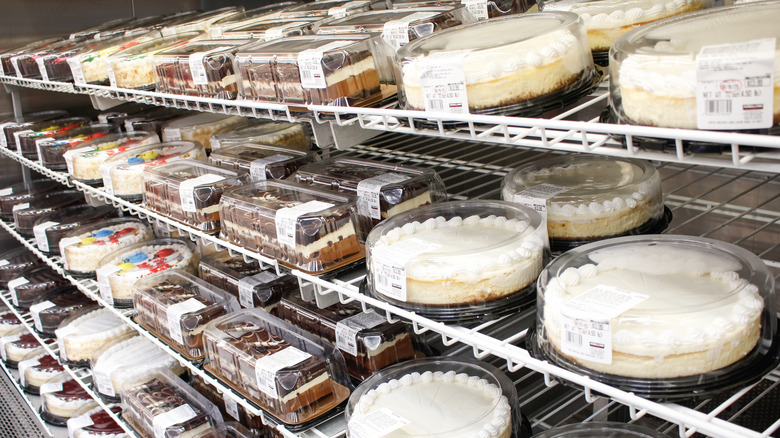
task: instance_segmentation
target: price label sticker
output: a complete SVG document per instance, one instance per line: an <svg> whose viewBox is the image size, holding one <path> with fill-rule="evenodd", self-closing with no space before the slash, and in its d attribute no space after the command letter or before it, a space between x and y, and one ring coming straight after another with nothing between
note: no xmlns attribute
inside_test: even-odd
<svg viewBox="0 0 780 438"><path fill-rule="evenodd" d="M373 267L373 284L377 292L394 299L405 302L407 298L406 271L407 263L416 256L440 248L440 245L416 238L412 238L384 247L375 247L371 256L371 263Z"/></svg>
<svg viewBox="0 0 780 438"><path fill-rule="evenodd" d="M409 424L409 421L388 408L383 407L366 415L349 422L348 426L350 434L353 438L380 438Z"/></svg>
<svg viewBox="0 0 780 438"><path fill-rule="evenodd" d="M255 371L258 389L270 397L277 399L279 397L276 385L276 375L279 370L286 368L292 367L310 358L311 354L302 351L294 347L290 346L276 353L258 359L255 365Z"/></svg>
<svg viewBox="0 0 780 438"><path fill-rule="evenodd" d="M231 396L224 394L223 396L225 403L225 410L232 418L236 420L240 420L240 416L237 401Z"/></svg>
<svg viewBox="0 0 780 438"><path fill-rule="evenodd" d="M353 356L358 356L357 336L361 331L374 328L385 322L385 318L373 311L368 311L357 314L338 322L335 329L336 339L336 346L341 350Z"/></svg>
<svg viewBox="0 0 780 438"><path fill-rule="evenodd" d="M181 424L197 416L195 411L189 404L185 404L158 415L154 416L152 422L154 434L154 438L166 438L166 431L172 426Z"/></svg>
<svg viewBox="0 0 780 438"><path fill-rule="evenodd" d="M76 431L92 425L94 424L89 414L88 414L73 418L67 420L67 424L68 434L69 438L75 438Z"/></svg>
<svg viewBox="0 0 780 438"><path fill-rule="evenodd" d="M28 203L18 203L20 204L15 204L12 208L12 212L16 212L22 210L24 210L30 208L30 204Z"/></svg>
<svg viewBox="0 0 780 438"><path fill-rule="evenodd" d="M39 389L41 395L54 392L62 391L63 387L63 385L61 381L59 382L48 382L43 384Z"/></svg>
<svg viewBox="0 0 780 438"><path fill-rule="evenodd" d="M241 278L238 283L240 304L246 308L255 308L254 297L255 289L259 286L274 281L280 277L270 271L264 271L252 276Z"/></svg>
<svg viewBox="0 0 780 438"><path fill-rule="evenodd" d="M488 11L488 0L461 0L461 4L465 5L466 9L479 21L487 20L489 18Z"/></svg>
<svg viewBox="0 0 780 438"><path fill-rule="evenodd" d="M774 83L774 71L776 38L768 38L737 43L703 46L696 57L697 95L697 128L702 129L725 130L740 129L757 129L768 128L773 125Z"/></svg>
<svg viewBox="0 0 780 438"><path fill-rule="evenodd" d="M45 301L40 303L35 304L30 307L29 311L33 319L35 329L40 332L43 332L42 324L41 322L40 313L45 310L56 306L50 301Z"/></svg>
<svg viewBox="0 0 780 438"><path fill-rule="evenodd" d="M76 56L67 59L67 62L71 69L72 74L74 81L75 85L86 85L86 81L81 65L80 56Z"/></svg>
<svg viewBox="0 0 780 438"><path fill-rule="evenodd" d="M181 136L181 130L178 128L165 128L163 132L163 140L166 142L181 141L182 137Z"/></svg>
<svg viewBox="0 0 780 438"><path fill-rule="evenodd" d="M323 89L327 88L325 74L322 65L323 56L325 52L339 48L354 43L350 41L335 41L315 49L309 49L299 52L297 57L298 65L301 81L301 87L309 89Z"/></svg>
<svg viewBox="0 0 780 438"><path fill-rule="evenodd" d="M58 222L52 221L46 221L33 227L33 233L36 240L37 247L40 251L48 253L50 250L48 238L46 231L50 228L60 224Z"/></svg>
<svg viewBox="0 0 780 438"><path fill-rule="evenodd" d="M13 188L12 188L8 187L10 188L0 189L0 196L7 196L12 194L13 192ZM0 133L0 138L4 138L5 137L1 134Z"/></svg>
<svg viewBox="0 0 780 438"><path fill-rule="evenodd" d="M593 288L565 303L562 310L563 327L561 333L561 343L563 352L579 358L605 364L612 364L612 330L610 320L646 300L650 296L604 285Z"/></svg>
<svg viewBox="0 0 780 438"><path fill-rule="evenodd" d="M21 70L19 66L19 60L23 55L19 55L17 56L11 57L10 60L15 71L17 77L22 78L23 76Z"/></svg>
<svg viewBox="0 0 780 438"><path fill-rule="evenodd" d="M19 376L19 380L22 387L26 387L26 370L38 364L39 360L44 354L38 354L33 358L25 360L18 362L17 367L18 372Z"/></svg>
<svg viewBox="0 0 780 438"><path fill-rule="evenodd" d="M185 314L197 311L207 307L206 305L194 298L187 299L188 300L169 306L166 312L170 336L175 341L180 345L184 344L181 322L182 318Z"/></svg>
<svg viewBox="0 0 780 438"><path fill-rule="evenodd" d="M100 393L109 397L115 397L116 395L111 379L108 375L103 372L99 370L93 370L93 381L97 389Z"/></svg>
<svg viewBox="0 0 780 438"><path fill-rule="evenodd" d="M18 296L16 289L19 287L29 283L29 281L25 277L21 277L12 280L8 282L7 286L11 295L13 305L19 307Z"/></svg>
<svg viewBox="0 0 780 438"><path fill-rule="evenodd" d="M257 181L266 180L267 165L271 164L286 161L294 158L290 156L282 154L278 154L254 160L250 163L250 174L253 180Z"/></svg>
<svg viewBox="0 0 780 438"><path fill-rule="evenodd" d="M117 83L115 73L110 63L106 61L107 73L111 87L117 87Z"/></svg>
<svg viewBox="0 0 780 438"><path fill-rule="evenodd" d="M378 220L382 220L381 211L381 196L382 190L385 186L398 183L409 180L411 176L395 173L388 173L360 181L357 186L357 190L358 202L357 201L358 213L362 216Z"/></svg>
<svg viewBox="0 0 780 438"><path fill-rule="evenodd" d="M101 297L104 301L113 306L114 302L112 291L111 292L110 276L123 270L121 268L115 265L107 265L96 269L96 276Z"/></svg>
<svg viewBox="0 0 780 438"><path fill-rule="evenodd" d="M299 217L309 213L314 213L331 208L335 205L329 203L313 200L294 207L285 207L277 210L275 217L275 224L277 235L277 239L281 245L285 245L294 249L296 246L296 230Z"/></svg>
<svg viewBox="0 0 780 438"><path fill-rule="evenodd" d="M204 58L207 52L199 52L190 54L188 59L192 77L194 85L208 85L208 79L204 64Z"/></svg>
<svg viewBox="0 0 780 438"><path fill-rule="evenodd" d="M219 182L225 179L223 176L212 174L207 174L182 181L179 186L179 193L182 210L186 212L197 212L197 208L195 196L195 188L199 186L205 186Z"/></svg>
<svg viewBox="0 0 780 438"><path fill-rule="evenodd" d="M49 81L48 72L46 68L45 60L50 59L51 58L41 56L36 58L36 62L39 68L40 73L43 81Z"/></svg>
<svg viewBox="0 0 780 438"><path fill-rule="evenodd" d="M428 18L436 15L436 13L430 12L417 12L397 20L392 20L384 23L381 35L382 39L395 51L409 42L409 27L410 23Z"/></svg>
<svg viewBox="0 0 780 438"><path fill-rule="evenodd" d="M101 174L103 181L103 186L105 190L108 194L113 195L113 185L111 177L111 170L116 164L105 162L99 166L99 170Z"/></svg>
<svg viewBox="0 0 780 438"><path fill-rule="evenodd" d="M423 95L425 110L433 112L443 112L451 114L469 114L468 100L463 65L463 60L467 52L461 51L459 52L439 52L428 55L420 62L419 77Z"/></svg>
<svg viewBox="0 0 780 438"><path fill-rule="evenodd" d="M565 187L543 183L523 190L514 194L512 198L513 202L528 206L538 212L546 223L547 217L547 200L557 195L571 190L571 187Z"/></svg>

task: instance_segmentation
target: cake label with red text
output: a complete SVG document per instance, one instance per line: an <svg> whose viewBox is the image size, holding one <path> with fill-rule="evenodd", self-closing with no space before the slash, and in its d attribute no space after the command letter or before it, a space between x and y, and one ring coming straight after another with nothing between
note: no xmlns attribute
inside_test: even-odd
<svg viewBox="0 0 780 438"><path fill-rule="evenodd" d="M546 223L547 217L547 200L557 195L571 190L571 187L565 187L544 183L523 190L514 194L511 201L530 207L538 212Z"/></svg>
<svg viewBox="0 0 780 438"><path fill-rule="evenodd" d="M45 310L56 306L50 301L45 301L31 306L29 310L33 320L35 329L39 331L39 332L43 332L42 324L41 322L40 313Z"/></svg>
<svg viewBox="0 0 780 438"><path fill-rule="evenodd" d="M354 438L380 438L388 434L409 424L410 421L386 407L382 407L360 418L351 420L348 425L350 436Z"/></svg>
<svg viewBox="0 0 780 438"><path fill-rule="evenodd" d="M17 293L16 288L23 285L30 283L25 277L21 277L10 281L7 284L7 286L11 295L13 306L19 306Z"/></svg>
<svg viewBox="0 0 780 438"><path fill-rule="evenodd" d="M409 180L411 176L394 173L388 173L382 175L362 180L357 184L357 194L358 198L357 205L358 213L363 216L378 220L382 220L381 213L381 204L380 206L382 188L387 185L394 184Z"/></svg>
<svg viewBox="0 0 780 438"><path fill-rule="evenodd" d="M378 314L372 310L366 312L362 312L338 322L335 331L337 348L353 356L358 356L357 336L360 331L374 328L387 321L384 316Z"/></svg>
<svg viewBox="0 0 780 438"><path fill-rule="evenodd" d="M169 331L171 338L179 344L182 345L184 344L181 322L182 318L185 314L198 311L207 307L206 305L194 298L187 299L188 300L169 306L166 312Z"/></svg>
<svg viewBox="0 0 780 438"><path fill-rule="evenodd" d="M101 297L104 301L113 306L114 302L110 282L110 276L123 270L119 266L113 265L107 265L96 269L96 276Z"/></svg>
<svg viewBox="0 0 780 438"><path fill-rule="evenodd" d="M384 247L374 248L371 254L371 259L373 279L373 286L377 292L394 299L405 302L407 298L406 273L406 264L416 256L437 249L440 245L416 238L410 238L401 242Z"/></svg>
<svg viewBox="0 0 780 438"><path fill-rule="evenodd" d="M425 110L432 112L442 112L452 114L468 114L469 110L465 77L463 66L463 59L468 52L464 51L440 52L430 54L421 60L419 64L419 79L422 90Z"/></svg>
<svg viewBox="0 0 780 438"><path fill-rule="evenodd" d="M225 410L232 418L236 420L240 420L240 416L237 401L233 397L223 393L223 397L225 404Z"/></svg>
<svg viewBox="0 0 780 438"><path fill-rule="evenodd" d="M277 239L279 243L295 249L296 245L296 230L299 217L309 213L315 213L335 206L330 203L314 200L292 207L285 207L276 211L275 220L275 224L277 235Z"/></svg>
<svg viewBox="0 0 780 438"><path fill-rule="evenodd" d="M325 52L354 43L354 41L335 41L314 49L309 49L299 52L297 58L302 87L308 89L323 89L327 88L326 77L322 65L323 56Z"/></svg>
<svg viewBox="0 0 780 438"><path fill-rule="evenodd" d="M239 300L242 307L249 308L255 308L254 297L254 292L256 287L276 280L280 277L269 271L264 271L248 277L241 278L238 283L239 295Z"/></svg>
<svg viewBox="0 0 780 438"><path fill-rule="evenodd" d="M86 85L86 81L81 65L80 56L67 58L67 62L70 67L74 81L75 85Z"/></svg>
<svg viewBox="0 0 780 438"><path fill-rule="evenodd" d="M282 154L278 154L254 160L250 163L250 174L253 180L266 180L266 174L267 166L274 163L286 161L294 158L288 155L287 155Z"/></svg>
<svg viewBox="0 0 780 438"><path fill-rule="evenodd" d="M434 16L436 12L417 12L397 20L392 20L384 23L381 35L384 41L386 41L395 52L401 47L410 42L409 37L409 24L414 21L421 20Z"/></svg>
<svg viewBox="0 0 780 438"><path fill-rule="evenodd" d="M650 297L649 296L611 286L602 285L593 288L565 303L561 311L563 326L561 333L561 343L563 352L575 357L604 364L612 364L612 332L610 320L620 315Z"/></svg>
<svg viewBox="0 0 780 438"><path fill-rule="evenodd" d="M59 224L58 222L50 221L46 221L33 227L33 231L37 246L40 251L45 252L49 252L50 250L48 239L46 232L48 229Z"/></svg>
<svg viewBox="0 0 780 438"><path fill-rule="evenodd" d="M696 57L696 67L697 85L696 89L697 115L697 128L702 129L726 130L739 129L755 129L770 128L773 124L774 80L774 72L776 41L775 37L737 43L703 46Z"/></svg>
<svg viewBox="0 0 780 438"><path fill-rule="evenodd" d="M479 21L486 20L489 18L488 11L488 0L461 0L461 4L465 5L466 9Z"/></svg>
<svg viewBox="0 0 780 438"><path fill-rule="evenodd" d="M182 181L179 186L179 192L181 205L184 212L196 212L197 209L194 191L196 187L213 184L221 181L226 178L222 176L213 174L207 174Z"/></svg>
<svg viewBox="0 0 780 438"><path fill-rule="evenodd" d="M161 414L155 416L152 420L153 429L155 438L166 438L166 431L172 426L181 424L197 416L197 414L193 408L188 404L184 404Z"/></svg>
<svg viewBox="0 0 780 438"><path fill-rule="evenodd" d="M116 395L112 382L109 376L102 372L101 371L93 370L93 381L99 393L100 393L109 397L115 397Z"/></svg>
<svg viewBox="0 0 780 438"><path fill-rule="evenodd" d="M75 438L76 431L92 425L94 424L89 413L75 418L67 419L67 424L68 434L69 438Z"/></svg>
<svg viewBox="0 0 780 438"><path fill-rule="evenodd" d="M276 386L276 373L280 370L286 368L293 367L310 358L311 354L302 351L294 347L290 346L276 353L258 359L255 365L255 371L258 389L270 397L275 398L280 398Z"/></svg>

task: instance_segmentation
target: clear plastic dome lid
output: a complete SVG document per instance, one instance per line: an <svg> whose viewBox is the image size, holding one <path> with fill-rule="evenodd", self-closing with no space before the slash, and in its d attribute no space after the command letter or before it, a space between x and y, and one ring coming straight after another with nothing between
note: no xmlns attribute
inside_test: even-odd
<svg viewBox="0 0 780 438"><path fill-rule="evenodd" d="M640 379L666 379L700 375L724 368L754 354L765 355L776 329L774 280L767 267L758 257L736 246L704 238L669 235L653 235L616 238L581 246L562 255L547 266L538 281L538 347L557 362L569 364L596 378L603 374Z"/></svg>
<svg viewBox="0 0 780 438"><path fill-rule="evenodd" d="M780 77L780 60L774 40L780 37L780 28L774 25L780 17L780 1L767 1L753 4L707 10L681 16L644 26L625 35L616 42L610 55L611 105L619 120L637 124L690 129L721 129L766 128L779 120L780 107L770 96L777 102ZM735 124L734 120L721 121L717 128L715 115L721 114L742 120L742 111L713 108L704 110L702 102L698 102L700 93L708 102L730 101L743 86L763 92L773 113L765 110L762 117L751 117L750 120L768 121L769 125ZM721 88L717 79L707 66L714 63L729 62L735 52L756 60L765 60L760 69L756 61L751 61L756 70L749 74L740 73ZM754 75L760 76L773 74L774 84L769 81L746 82ZM702 72L697 74L697 63L702 64ZM755 103L749 99L746 104Z"/></svg>
<svg viewBox="0 0 780 438"><path fill-rule="evenodd" d="M375 435L370 433L379 419L383 419L384 427L382 436L388 438L415 437L441 438L502 437L517 437L519 415L517 411L517 392L510 379L493 366L471 359L434 357L397 364L375 373L358 386L350 397L346 415L348 438L367 438Z"/></svg>

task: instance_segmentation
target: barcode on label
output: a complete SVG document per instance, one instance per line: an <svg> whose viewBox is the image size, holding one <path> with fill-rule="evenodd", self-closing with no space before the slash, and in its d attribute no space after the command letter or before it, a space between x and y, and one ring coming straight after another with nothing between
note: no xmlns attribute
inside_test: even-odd
<svg viewBox="0 0 780 438"><path fill-rule="evenodd" d="M567 342L578 345L583 345L583 336L577 333L566 331L565 333Z"/></svg>
<svg viewBox="0 0 780 438"><path fill-rule="evenodd" d="M444 107L443 101L439 99L430 99L429 102L430 108L433 110L442 110Z"/></svg>
<svg viewBox="0 0 780 438"><path fill-rule="evenodd" d="M732 113L732 100L706 100L706 114L728 114Z"/></svg>
<svg viewBox="0 0 780 438"><path fill-rule="evenodd" d="M311 72L306 70L302 70L301 73L304 79L310 79L313 77Z"/></svg>

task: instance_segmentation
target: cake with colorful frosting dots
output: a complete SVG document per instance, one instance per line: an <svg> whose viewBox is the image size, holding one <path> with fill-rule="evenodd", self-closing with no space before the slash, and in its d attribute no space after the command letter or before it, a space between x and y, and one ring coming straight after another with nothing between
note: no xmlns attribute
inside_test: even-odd
<svg viewBox="0 0 780 438"><path fill-rule="evenodd" d="M95 272L101 259L107 255L117 250L152 238L152 233L148 226L140 221L133 219L121 218L101 223L99 226L90 226L76 230L60 242L60 252L63 256L68 271L73 274L91 274Z"/></svg>
<svg viewBox="0 0 780 438"><path fill-rule="evenodd" d="M132 148L152 143L158 143L157 135L144 132L134 133L117 134L111 135L103 141L66 152L65 157L69 172L74 178L85 181L101 180L100 165L109 158L117 154L125 152Z"/></svg>

